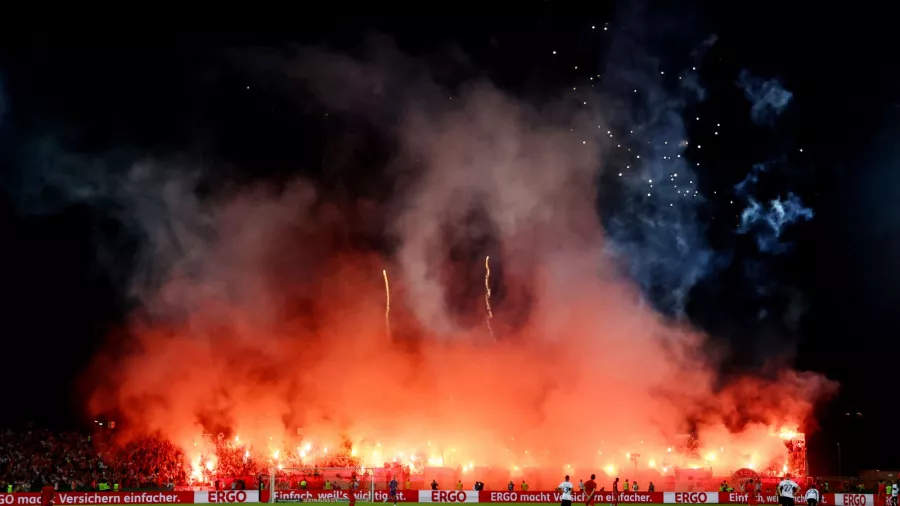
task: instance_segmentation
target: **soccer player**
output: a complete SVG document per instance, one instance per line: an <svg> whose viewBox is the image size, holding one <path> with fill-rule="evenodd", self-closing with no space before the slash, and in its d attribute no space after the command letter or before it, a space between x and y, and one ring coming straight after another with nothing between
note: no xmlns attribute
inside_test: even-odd
<svg viewBox="0 0 900 506"><path fill-rule="evenodd" d="M807 502L808 506L816 506L821 499L819 492L816 488L815 484L811 484L805 495Z"/></svg>
<svg viewBox="0 0 900 506"><path fill-rule="evenodd" d="M399 485L396 479L392 479L389 483L389 499L392 500L393 504L396 506L397 502L398 486Z"/></svg>
<svg viewBox="0 0 900 506"><path fill-rule="evenodd" d="M351 478L348 488L348 496L349 506L355 506L356 502L356 493L359 487L359 484L356 476L354 472L354 474Z"/></svg>
<svg viewBox="0 0 900 506"><path fill-rule="evenodd" d="M875 506L886 506L886 482L882 480L878 482L877 495L875 499Z"/></svg>
<svg viewBox="0 0 900 506"><path fill-rule="evenodd" d="M891 494L891 498L892 506L898 506L898 491L898 486L897 481L893 481L892 483Z"/></svg>
<svg viewBox="0 0 900 506"><path fill-rule="evenodd" d="M45 482L41 490L41 506L53 506L54 502L55 490L53 486L49 482Z"/></svg>
<svg viewBox="0 0 900 506"><path fill-rule="evenodd" d="M619 479L620 478L616 477L613 483L612 502L611 504L614 506L617 506L619 489L618 488Z"/></svg>
<svg viewBox="0 0 900 506"><path fill-rule="evenodd" d="M567 474L564 481L557 488L561 493L561 506L571 506L572 502L572 493L574 489L574 485L570 482L570 478Z"/></svg>
<svg viewBox="0 0 900 506"><path fill-rule="evenodd" d="M748 496L747 501L748 506L756 506L758 503L758 494L756 486L751 478L746 484L745 487Z"/></svg>
<svg viewBox="0 0 900 506"><path fill-rule="evenodd" d="M584 483L584 490L586 494L586 499L585 506L593 506L595 503L595 492L597 488L597 485L595 481L596 476L593 473L590 477L590 480Z"/></svg>
<svg viewBox="0 0 900 506"><path fill-rule="evenodd" d="M781 482L780 481L777 487L777 491L779 492L779 501L782 506L794 506L794 498L796 493L799 489L799 485L791 479L789 474L786 474Z"/></svg>

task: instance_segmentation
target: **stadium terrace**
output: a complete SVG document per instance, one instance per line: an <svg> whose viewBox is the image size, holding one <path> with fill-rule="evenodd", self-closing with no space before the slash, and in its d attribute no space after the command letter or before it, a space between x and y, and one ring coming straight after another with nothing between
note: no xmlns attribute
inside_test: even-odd
<svg viewBox="0 0 900 506"><path fill-rule="evenodd" d="M59 491L96 491L99 483L104 482L126 488L190 489L194 490L224 488L259 489L260 485L275 479L275 489L298 489L305 479L307 489L325 488L326 483L339 484L355 473L379 487L396 478L405 490L429 489L433 480L447 488L471 488L474 481L481 481L489 490L507 490L509 482L530 484L532 491L554 486L561 474L584 475L595 473L610 481L617 476L635 482L644 489L652 482L656 491L715 490L722 481L731 481L738 468L765 481L773 481L786 472L805 480L807 467L804 434L783 431L774 435L784 441L784 453L766 467L749 465L728 467L727 448L705 452L697 440L686 436L676 445L660 450L660 456L623 453L616 459L599 451L597 467L586 465L568 465L558 469L543 467L534 462L495 466L467 461L455 448L440 450L430 443L423 446L433 452L392 451L376 443L367 447L346 441L330 448L304 440L302 436L280 448L262 450L241 440L240 436L205 435L186 448L156 437L125 438L107 426L90 435L33 430L26 433L4 432L0 437L0 444L5 450L0 485L13 491L29 492L42 480L56 483ZM24 455L33 455L30 461L20 459Z"/></svg>

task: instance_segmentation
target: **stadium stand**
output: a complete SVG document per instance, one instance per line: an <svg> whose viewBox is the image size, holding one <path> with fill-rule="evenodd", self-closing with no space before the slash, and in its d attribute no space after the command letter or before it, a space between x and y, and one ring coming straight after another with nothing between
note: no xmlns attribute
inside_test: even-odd
<svg viewBox="0 0 900 506"><path fill-rule="evenodd" d="M216 466L192 466L182 450L168 441L154 437L124 440L117 439L117 431L97 431L93 433L54 432L34 428L21 431L0 430L0 491L26 492L39 490L45 481L54 484L58 491L133 490L173 490L191 488L244 489L252 490L269 484L269 461L258 462L222 438L208 440L215 449ZM873 488L877 484L858 480L824 479L821 484L831 480L831 490L859 492ZM409 469L394 466L376 470L400 478L405 488L418 489L425 486L410 486ZM333 462L318 462L319 466L336 468L353 466L346 456L335 454ZM791 460L805 469L805 448L791 446ZM302 478L281 476L279 471L280 488L298 488L296 482ZM327 478L312 473L307 479L312 490ZM657 483L657 490L676 490L661 479ZM285 467L300 466L292 462L290 454L281 457ZM390 480L379 474L377 481L380 485ZM505 484L508 477L503 478L501 485Z"/></svg>

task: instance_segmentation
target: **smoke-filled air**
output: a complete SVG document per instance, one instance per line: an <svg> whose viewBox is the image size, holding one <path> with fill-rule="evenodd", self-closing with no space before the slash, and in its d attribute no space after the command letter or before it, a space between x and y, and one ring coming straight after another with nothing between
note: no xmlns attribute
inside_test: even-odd
<svg viewBox="0 0 900 506"><path fill-rule="evenodd" d="M283 69L290 87L306 89L329 117L358 118L377 128L394 148L389 163L371 167L371 178L391 190L372 196L337 197L313 176L238 184L213 183L216 167L157 159L68 170L72 159L53 162L53 183L74 199L108 209L142 241L128 293L137 303L126 324L86 374L92 414L118 413L120 429L135 433L158 433L181 445L194 466L212 457L205 434L221 435L246 457L267 466L314 465L333 453L346 452L362 466L405 465L470 469L488 467L516 474L537 466L553 475L570 468L612 475L635 466L665 470L677 466L784 470L788 458L783 438L802 430L816 403L835 389L823 376L788 369L722 380L707 337L684 318L654 308L626 253L641 249L641 242L619 243L604 228L602 189L618 139L606 134L613 120L605 111L623 107L615 95L595 93L540 102L511 97L484 79L448 89L430 76L427 65L389 50L363 60L317 50L305 50ZM682 262L714 262L701 240L700 226L692 207L674 199L665 230L643 221L643 240L652 251L655 232L665 238L682 230L692 243L671 239ZM666 138L673 159L689 142L672 102L656 98L652 104L666 120L646 130ZM378 247L347 239L347 233L379 236ZM682 452L687 433L696 433L699 449ZM625 184L615 191L648 193L646 186ZM367 162L350 156L357 175Z"/></svg>

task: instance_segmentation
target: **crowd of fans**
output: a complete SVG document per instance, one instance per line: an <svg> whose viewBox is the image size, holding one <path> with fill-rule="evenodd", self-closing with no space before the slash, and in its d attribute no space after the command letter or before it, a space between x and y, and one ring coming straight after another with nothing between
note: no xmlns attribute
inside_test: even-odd
<svg viewBox="0 0 900 506"><path fill-rule="evenodd" d="M51 484L60 491L105 489L112 490L209 486L255 488L268 483L269 455L260 463L241 446L223 437L209 438L202 443L211 460L189 461L182 449L168 441L154 437L120 440L115 431L101 431L93 434L75 433L56 433L33 428L22 431L0 430L0 492L38 490L45 484ZM316 472L302 475L279 470L276 482L283 488L303 488L329 482L337 483L339 478ZM318 463L323 468L359 467L348 452L334 452L332 461ZM376 481L382 481L387 476L403 477L404 482L409 480L409 469L379 469ZM298 455L288 453L279 457L285 468L304 466ZM837 489L858 491L861 483L839 483Z"/></svg>
<svg viewBox="0 0 900 506"><path fill-rule="evenodd" d="M115 431L100 431L92 434L74 433L54 433L38 429L28 429L23 431L0 430L0 491L37 491L45 484L53 484L59 491L108 489L167 488L218 485L229 486L237 479L242 486L257 488L261 482L267 483L269 462L258 462L244 448L222 438L207 438L202 443L209 460L190 461L182 450L167 440L151 437L124 440L118 439ZM336 453L330 462L319 463L324 467L349 467L358 464ZM286 454L279 459L287 467L303 467L297 455ZM310 473L309 480L317 479Z"/></svg>
<svg viewBox="0 0 900 506"><path fill-rule="evenodd" d="M59 490L97 490L99 484L109 484L110 488L129 487L173 487L187 479L183 463L183 453L169 442L150 438L134 440L121 444L92 435L73 433L53 433L44 430L33 429L18 432L9 430L0 432L0 491L24 491L37 490L44 484L52 484Z"/></svg>

